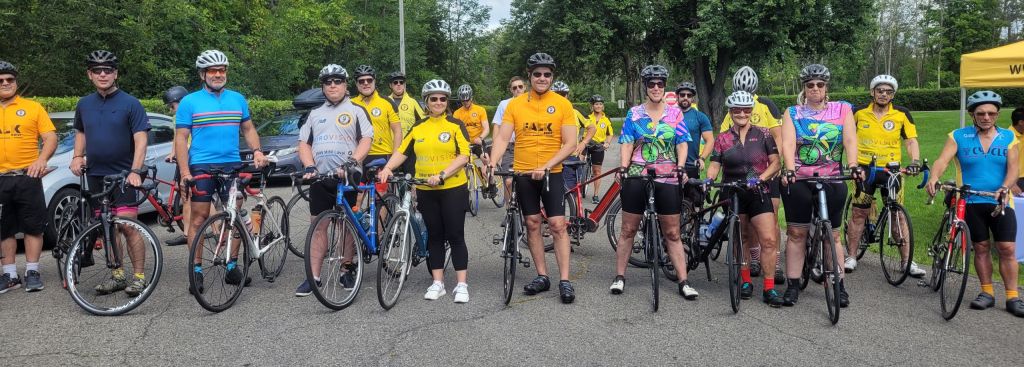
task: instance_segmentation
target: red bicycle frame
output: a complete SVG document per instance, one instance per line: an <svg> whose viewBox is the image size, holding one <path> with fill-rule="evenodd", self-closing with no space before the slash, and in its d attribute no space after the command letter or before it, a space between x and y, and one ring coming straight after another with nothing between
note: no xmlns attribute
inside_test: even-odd
<svg viewBox="0 0 1024 367"><path fill-rule="evenodd" d="M177 183L163 180L153 177L147 178L157 182L157 188L161 184L170 186L169 194L166 207L159 197L159 190L149 193L147 200L154 208L160 220L158 222L168 228L172 228L174 223L183 219L183 213L172 213L173 204L176 196L180 195Z"/></svg>
<svg viewBox="0 0 1024 367"><path fill-rule="evenodd" d="M585 182L578 182L575 187L571 188L566 194L575 196L576 213L584 213L583 218L586 218L586 231L590 233L596 232L599 226L600 221L606 213L611 204L618 196L621 190L621 186L618 181L614 181L606 192L593 211L583 208L582 199L583 201L582 188L611 174L618 172L622 168L615 168L599 175Z"/></svg>

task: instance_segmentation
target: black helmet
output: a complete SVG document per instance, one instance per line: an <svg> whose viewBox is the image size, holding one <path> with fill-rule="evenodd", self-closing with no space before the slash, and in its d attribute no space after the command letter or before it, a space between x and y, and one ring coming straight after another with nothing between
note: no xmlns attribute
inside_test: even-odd
<svg viewBox="0 0 1024 367"><path fill-rule="evenodd" d="M695 84L691 82L687 81L681 83L676 87L675 91L678 95L682 90L687 90L691 91L695 96L697 92Z"/></svg>
<svg viewBox="0 0 1024 367"><path fill-rule="evenodd" d="M367 65L360 65L355 68L354 73L355 79L363 76L370 76L376 78L375 71L371 66Z"/></svg>
<svg viewBox="0 0 1024 367"><path fill-rule="evenodd" d="M174 102L180 102L189 92L182 86L174 86L169 89L164 93L163 97L163 101L165 105L169 105Z"/></svg>
<svg viewBox="0 0 1024 367"><path fill-rule="evenodd" d="M18 71L16 67L12 64L6 61L0 60L0 74L11 74L15 76L16 78L18 75Z"/></svg>
<svg viewBox="0 0 1024 367"><path fill-rule="evenodd" d="M396 72L392 72L389 76L389 81L402 80L406 80L406 77L404 73L400 71L394 71Z"/></svg>
<svg viewBox="0 0 1024 367"><path fill-rule="evenodd" d="M112 67L117 68L118 64L118 59L112 52L104 50L96 50L89 54L86 61L87 67L102 66L108 66Z"/></svg>
<svg viewBox="0 0 1024 367"><path fill-rule="evenodd" d="M543 52L539 52L534 54L529 57L527 62L529 71L537 67L544 66L549 67L553 69L556 67L556 63L553 57Z"/></svg>
<svg viewBox="0 0 1024 367"><path fill-rule="evenodd" d="M644 83L652 79L661 79L667 81L669 75L668 71L664 66L660 65L648 65L642 70L640 74L641 78Z"/></svg>
<svg viewBox="0 0 1024 367"><path fill-rule="evenodd" d="M593 104L596 103L603 103L604 101L603 97L600 95L596 94L592 96L591 96L589 100L589 103Z"/></svg>
<svg viewBox="0 0 1024 367"><path fill-rule="evenodd" d="M800 71L799 76L801 83L806 83L812 80L821 80L825 82L829 82L831 75L829 70L826 66L819 64L811 64L806 66Z"/></svg>

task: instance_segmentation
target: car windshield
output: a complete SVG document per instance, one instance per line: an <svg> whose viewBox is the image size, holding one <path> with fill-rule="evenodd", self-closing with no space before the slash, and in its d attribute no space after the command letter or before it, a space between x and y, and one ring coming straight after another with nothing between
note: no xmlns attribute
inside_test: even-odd
<svg viewBox="0 0 1024 367"><path fill-rule="evenodd" d="M60 119L53 119L54 126L57 130L56 132L58 139L58 144L54 154L61 154L70 151L74 148L74 137L73 118L62 118Z"/></svg>
<svg viewBox="0 0 1024 367"><path fill-rule="evenodd" d="M299 122L303 113L296 111L289 111L278 114L270 121L265 123L258 127L258 134L261 136L274 136L291 135L298 136L300 127Z"/></svg>

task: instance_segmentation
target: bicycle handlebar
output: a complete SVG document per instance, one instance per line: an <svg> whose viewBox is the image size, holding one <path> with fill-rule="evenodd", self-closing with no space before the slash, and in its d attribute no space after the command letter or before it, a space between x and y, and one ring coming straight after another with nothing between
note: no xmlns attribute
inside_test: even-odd
<svg viewBox="0 0 1024 367"><path fill-rule="evenodd" d="M186 183L194 195L204 196L210 193L196 189L196 183L201 180L214 179L212 178L231 179L236 176L241 180L241 185L247 185L249 181L253 177L252 173L242 172L240 171L250 166L246 163L235 169L226 170L214 168L210 170L210 172L194 176Z"/></svg>
<svg viewBox="0 0 1024 367"><path fill-rule="evenodd" d="M110 175L103 176L102 180L104 188L99 193L87 194L89 199L100 199L111 195L117 187L125 188L126 187L143 193L143 195L139 195L136 201L130 203L126 203L125 206L139 206L148 199L149 193L157 187L157 182L153 181L149 183L145 183L146 176L156 177L157 169L155 166L144 166L137 170L123 170L119 173ZM126 179L131 173L135 173L139 175L143 184L139 186L132 186L127 184Z"/></svg>
<svg viewBox="0 0 1024 367"><path fill-rule="evenodd" d="M969 185L956 186L955 182L951 181L948 181L944 183L936 183L935 185L938 190L949 192L957 192L962 194L985 197L995 198L998 203L991 214L992 217L997 217L1003 215L1010 196L1003 192L999 191L984 191L972 190ZM935 196L930 196L927 205L932 205L934 202Z"/></svg>

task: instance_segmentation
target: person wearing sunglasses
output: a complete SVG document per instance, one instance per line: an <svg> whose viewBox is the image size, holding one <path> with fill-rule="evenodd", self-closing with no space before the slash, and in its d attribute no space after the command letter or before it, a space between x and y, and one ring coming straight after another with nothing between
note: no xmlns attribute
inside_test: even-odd
<svg viewBox="0 0 1024 367"><path fill-rule="evenodd" d="M800 293L800 278L806 252L806 242L812 219L811 209L818 200L813 195L812 183L794 181L798 179L815 176L837 176L843 174L842 161L844 154L850 160L858 156L856 128L851 105L847 102L828 100L828 83L831 77L829 69L822 64L809 64L801 70L798 78L804 87L798 96L798 105L789 107L783 115L781 149L785 167L782 177L782 200L784 205L787 225L786 266L787 288L783 297L783 306L792 306L796 304ZM841 218L848 190L845 182L824 183L824 190L829 218ZM838 296L841 308L849 306L849 296L841 272ZM858 181L863 180L864 171L854 160L846 164L851 173ZM835 226L833 233L836 254L844 253L839 236L839 225Z"/></svg>
<svg viewBox="0 0 1024 367"><path fill-rule="evenodd" d="M592 139L592 143L588 148L589 161L592 166L592 177L598 177L602 172L602 167L605 156L605 152L609 146L611 141L609 138L614 136L614 130L610 121L605 113L605 109L604 100L602 96L595 94L589 100L591 112L587 117L591 124L595 126L596 130ZM598 204L599 200L598 193L600 193L600 184L602 180L595 180L593 184L594 190L592 200L593 204Z"/></svg>
<svg viewBox="0 0 1024 367"><path fill-rule="evenodd" d="M0 294L22 287L22 278L18 276L16 265L17 242L14 236L19 232L24 234L26 269L24 276L25 290L30 292L42 290L44 286L39 270L39 259L42 251L44 225L47 221L46 206L41 178L47 169L47 163L57 148L56 130L45 109L37 102L23 98L17 94L19 72L14 65L6 61L0 61L0 143L0 203L3 211L0 215L0 235L3 257L0 261L3 271L0 275Z"/></svg>
<svg viewBox="0 0 1024 367"><path fill-rule="evenodd" d="M912 162L907 166L908 174L917 175L921 169L920 153L914 121L909 110L893 103L894 96L898 88L898 82L893 76L882 74L873 78L869 85L872 101L863 108L856 110L854 117L856 122L858 143L858 163L864 170L873 169L869 166L874 159L877 167L884 167L893 161L899 165L902 159L901 142L905 145ZM889 191L884 188L890 177L888 172L880 171L875 174L874 181L866 184L859 196L853 198L847 228L847 250L844 265L846 272L853 272L857 266L856 257L866 218L870 215L876 189L881 188L880 193L887 196ZM908 275L919 278L926 275L926 271L909 259L910 245L901 246L903 266L910 260ZM903 186L900 181L896 201L903 203ZM897 228L904 234L896 237L906 239L909 227Z"/></svg>
<svg viewBox="0 0 1024 367"><path fill-rule="evenodd" d="M564 161L569 162L576 162L580 161L579 156L587 147L596 133L597 129L591 120L582 115L578 110L574 109L576 120L577 134L580 138L573 153ZM572 168L568 167L564 167L564 185L567 191L576 186L582 173L579 170L583 167ZM570 89L568 85L562 81L556 81L551 88L552 91L568 99Z"/></svg>
<svg viewBox="0 0 1024 367"><path fill-rule="evenodd" d="M1009 187L1015 184L1020 168L1018 164L1019 142L1011 131L995 126L1003 102L1001 96L992 91L975 92L967 100L967 110L975 124L952 131L933 167L931 175L926 185L929 195L934 196L938 190L936 186L940 181L951 160L955 158L958 164L958 180L973 190L1002 193L1000 200L1011 201ZM965 218L973 245L974 264L981 287L981 293L970 304L971 309L982 310L995 306L992 259L990 252L993 242L999 257L999 271L1005 287L1005 309L1016 317L1024 317L1024 302L1020 299L1017 284L1019 265L1015 257L1017 226L1013 205L1007 205L1002 215L992 216L998 203L996 198L969 195L966 199Z"/></svg>
<svg viewBox="0 0 1024 367"><path fill-rule="evenodd" d="M180 103L181 99L189 93L185 87L181 86L175 86L165 91L162 98L165 105L169 110L170 115L174 116ZM173 238L165 240L165 244L169 246L176 246L185 245L188 240L187 235L189 227L187 224L182 233ZM191 223L191 206L187 195L182 195L182 217L184 223ZM165 162L170 163L176 163L176 159L175 144L172 142L171 152L165 158ZM175 164L176 169L174 178L175 182L180 181L180 172ZM188 141L187 145L192 143Z"/></svg>
<svg viewBox="0 0 1024 367"><path fill-rule="evenodd" d="M334 174L345 178L344 164L350 161L363 162L368 153L374 136L374 131L368 115L364 109L354 104L349 96L347 86L348 72L338 64L329 64L322 68L318 76L326 102L310 112L306 121L299 131L298 144L299 157L304 167L304 179L310 179L319 174ZM310 223L319 214L332 208L337 201L337 178L313 182L309 189L309 207ZM313 280L319 288L322 259L325 253L327 225L325 221L324 226L315 230L310 250ZM342 260L342 273L339 280L347 290L355 284L355 278L351 270L354 251L354 241L344 242L346 258ZM313 285L306 278L296 290L295 295L301 297L311 295ZM355 202L357 195L354 190L343 194L349 203Z"/></svg>
<svg viewBox="0 0 1024 367"><path fill-rule="evenodd" d="M527 71L530 82L530 91L512 99L508 104L502 119L502 124L494 140L490 157L502 157L514 132L517 142L514 149L513 170L521 175L516 176L516 194L527 224L528 246L537 270L537 277L524 286L524 293L531 296L547 290L551 287L542 239L541 202L544 208L553 242L560 277L559 288L561 301L567 305L575 300L575 291L570 279L570 248L563 199L565 189L561 162L575 151L577 140L577 125L573 105L564 97L550 91L554 81L556 62L552 56L542 52L531 55L527 61ZM492 159L488 168L493 171L496 163Z"/></svg>
<svg viewBox="0 0 1024 367"><path fill-rule="evenodd" d="M660 65L649 65L642 70L640 76L645 89L646 101L628 111L619 137L621 170L617 176L621 183L622 219L616 254L616 276L610 288L611 294L621 294L624 289L626 267L648 198L644 181L624 178L646 175L650 168L660 175L682 171L682 177L656 178L654 184L654 200L666 251L673 264L687 264L680 236L681 200L679 186L686 181L685 164L688 153L688 146L692 139L680 108L665 103L666 83L669 77L668 69ZM678 271L678 293L688 300L696 300L699 294L688 282L686 271Z"/></svg>
<svg viewBox="0 0 1024 367"><path fill-rule="evenodd" d="M455 270L457 283L453 290L455 303L466 303L469 299L467 280L468 254L465 238L465 224L466 210L469 206L468 181L464 168L469 160L469 133L463 123L447 114L448 100L452 91L446 81L434 79L423 85L421 94L427 105L429 116L416 124L402 142L398 150L381 170L378 176L380 183L386 183L393 170L401 165L414 152L416 156L414 177L426 180L427 185L417 185L417 208L421 213L427 230L428 264L433 280L423 298L430 300L436 300L447 294L444 286L445 242L450 245L452 265Z"/></svg>
<svg viewBox="0 0 1024 367"><path fill-rule="evenodd" d="M775 212L771 202L765 199L769 194L769 187L765 185L774 177L781 167L777 146L768 129L752 125L751 118L756 101L750 93L743 91L735 91L726 99L729 114L734 122L732 127L718 136L714 144L708 169L708 181L713 181L722 173L722 182L734 182L741 181L753 184L751 188L739 191L739 213L743 246L747 247L754 243L754 238L760 238L765 251L765 270L769 273L774 273L775 259L779 233ZM739 296L743 299L748 299L752 296L754 288L751 278L750 259L750 251L744 251L744 260L740 272L742 282ZM781 294L774 289L775 281L765 276L763 283L762 300L772 307L781 307L783 302ZM719 196L723 200L732 196L728 191Z"/></svg>
<svg viewBox="0 0 1024 367"><path fill-rule="evenodd" d="M403 134L402 122L398 114L399 107L394 101L381 97L376 89L375 81L375 71L370 65L358 65L354 71L354 75L359 95L351 99L353 103L366 109L374 129L373 142L369 154L364 161L364 166L380 158L388 159L395 152L402 140ZM368 167L364 167L365 172Z"/></svg>
<svg viewBox="0 0 1024 367"><path fill-rule="evenodd" d="M475 103L473 96L473 90L471 86L467 84L462 84L458 90L458 96L462 106L458 108L453 112L453 117L464 123L469 134L469 139L473 153L481 158L485 166L488 161L488 155L484 152L485 140L490 134L490 128L486 110L481 106Z"/></svg>
<svg viewBox="0 0 1024 367"><path fill-rule="evenodd" d="M389 97L398 107L398 115L402 125L402 130L403 136L408 133L416 122L426 117L426 115L418 101L406 93L408 84L407 79L404 73L400 71L395 71L390 74L389 79L389 84L391 91ZM402 171L411 172L414 170L414 159L409 159L402 168Z"/></svg>
<svg viewBox="0 0 1024 367"><path fill-rule="evenodd" d="M496 136L500 128L506 110L509 102L525 92L526 85L524 79L519 76L513 76L509 82L509 90L512 96L499 102L492 120L494 135ZM508 142L508 145L504 155L500 159L497 166L503 171L511 170L515 145L515 136L514 132ZM512 178L506 178L505 183L505 196L506 200L511 197Z"/></svg>
<svg viewBox="0 0 1024 367"><path fill-rule="evenodd" d="M89 54L86 61L87 75L95 88L95 92L80 99L76 105L74 120L75 138L72 161L70 167L72 173L79 176L85 173L88 188L94 192L103 188L103 177L126 171L132 171L126 178L126 184L139 187L142 183L141 170L145 161L150 124L145 110L138 99L119 89L116 83L118 76L118 58L111 52L97 49ZM110 278L95 286L95 291L101 295L123 291L130 297L137 296L147 287L143 257L131 257L131 274L126 274L124 267L112 268ZM137 199L138 191L122 188L114 191L112 213L120 217L134 218L138 217L138 207L132 205ZM130 253L146 253L140 234L135 230L126 230L125 235ZM91 208L99 208L101 204L99 198L90 199ZM84 172L86 157L88 157L88 171Z"/></svg>
<svg viewBox="0 0 1024 367"><path fill-rule="evenodd" d="M691 82L685 81L676 86L677 105L683 112L683 120L689 132L699 134L703 144L696 141L692 144L688 144L688 149L686 163L686 173L689 178L699 178L705 167L705 162L712 152L715 142L712 125L708 116L696 108L696 86ZM691 202L698 199L700 188L692 185L684 187L684 197Z"/></svg>

